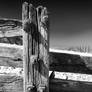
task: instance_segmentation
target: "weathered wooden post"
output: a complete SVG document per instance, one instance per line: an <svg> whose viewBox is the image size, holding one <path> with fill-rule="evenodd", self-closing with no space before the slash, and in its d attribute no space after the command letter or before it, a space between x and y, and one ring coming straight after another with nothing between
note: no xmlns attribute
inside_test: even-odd
<svg viewBox="0 0 92 92"><path fill-rule="evenodd" d="M34 90L34 79L35 81L34 77L34 73L33 66L34 61L36 58L37 57L35 53L36 53L36 52L35 48L36 50L36 45L37 43L33 37L34 37L34 33L37 31L36 28L36 22L37 24L36 19L36 9L31 5L33 4L28 5L28 3L24 3L23 6L22 17L23 23L23 27L24 31L23 32L23 48L24 46L23 51L23 63L24 67L23 65L24 69L24 92L29 92Z"/></svg>
<svg viewBox="0 0 92 92"><path fill-rule="evenodd" d="M27 71L28 61L29 61L28 58L28 33L25 32L27 31L23 31L23 61L24 75L24 80L23 78L24 83L23 81L24 85L23 83L24 92L28 92L26 90L26 86L28 79L28 69ZM26 20L28 20L29 17L28 12L28 3L25 2L22 6L22 18L23 28L23 30L25 25L24 24Z"/></svg>
<svg viewBox="0 0 92 92"><path fill-rule="evenodd" d="M37 9L37 13L38 25L39 39L39 56L40 70L39 68L40 74L40 83L38 89L40 92L44 92L42 91L48 92L49 90L49 79L48 81L49 77L49 34L48 30L49 24L48 26L49 22L48 24L48 18L47 9L45 7L39 6Z"/></svg>
<svg viewBox="0 0 92 92"><path fill-rule="evenodd" d="M23 59L24 75L24 92L48 92L49 90L48 86L49 82L49 56L48 58L49 54L49 47L48 30L48 17L46 8L43 7L40 12L40 8L37 8L37 9L32 6L32 4L28 5L28 3L24 3L23 6L22 16L23 24L23 48L24 46L23 51Z"/></svg>

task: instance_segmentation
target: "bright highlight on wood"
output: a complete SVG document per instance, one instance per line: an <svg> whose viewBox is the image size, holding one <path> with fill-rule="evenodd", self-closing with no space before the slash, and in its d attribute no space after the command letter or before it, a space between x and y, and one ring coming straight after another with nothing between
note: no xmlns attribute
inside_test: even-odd
<svg viewBox="0 0 92 92"><path fill-rule="evenodd" d="M68 72L56 72L55 70L55 78L58 79L68 80L77 81L88 82L92 82L92 75L88 74L72 73ZM17 76L23 77L24 72L23 69L24 68L16 68L5 66L0 66L0 75L4 75ZM53 71L49 71L49 77L50 75L52 72Z"/></svg>

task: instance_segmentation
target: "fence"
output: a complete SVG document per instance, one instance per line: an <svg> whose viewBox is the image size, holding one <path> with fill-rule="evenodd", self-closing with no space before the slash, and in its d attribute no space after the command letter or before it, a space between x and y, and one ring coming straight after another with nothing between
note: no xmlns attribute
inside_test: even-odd
<svg viewBox="0 0 92 92"><path fill-rule="evenodd" d="M59 71L59 72L55 72L55 74L57 73L57 76L53 75L52 77L58 78L59 79L54 79L52 78L50 87L51 85L52 89L54 89L59 90L63 88L66 90L67 86L66 85L68 84L64 84L65 81L62 81L61 75L63 75L62 73L69 75L70 73L65 73L65 69L64 64L69 72L74 72L74 71L76 65L78 65L78 63L74 65L71 69L71 66L68 66L68 64L72 65L72 62L77 61L81 62L81 60L83 61L83 59L80 58L80 54L83 58L86 58L84 61L86 63L87 59L89 60L92 56L91 54L79 53L70 51L58 50L59 51L50 49L50 59L50 69L49 66L49 28L48 13L46 8L42 6L35 8L32 4L24 3L22 7L22 21L9 19L0 19L0 69L2 70L4 69L0 75L0 91L9 92L32 92L48 92L49 90L49 69L52 71ZM76 83L72 81L72 87L75 86L73 83L77 84ZM67 90L70 90L73 89L70 87L69 86ZM11 73L9 71L13 72L12 73L12 75L8 75ZM71 74L68 78L72 79L71 76ZM90 74L92 72L88 70L87 70ZM81 81L81 79L74 79L77 80ZM82 79L82 83L84 81L83 77ZM9 66L8 70L7 71L7 66ZM80 91L81 87L79 90L77 87L78 91ZM76 88L73 88L74 89L72 90L76 90ZM20 73L23 72L24 67L24 73ZM88 80L85 79L87 83ZM19 87L22 85L24 87ZM76 86L79 87L79 84ZM16 75L16 71L18 72ZM5 73L5 75L2 74ZM82 76L84 75L82 74L81 74ZM90 89L92 89L91 86ZM62 76L65 77L67 76ZM88 88L88 83L87 86ZM22 83L23 81L23 85Z"/></svg>
<svg viewBox="0 0 92 92"><path fill-rule="evenodd" d="M24 80L23 84L24 92L31 92L29 91L36 92L34 91L43 92L43 91L45 92L49 91L48 84L49 79L48 81L49 73L49 60L48 56L49 48L48 30L49 25L48 20L48 13L46 7L40 6L36 8L31 4L29 4L25 2L22 7L22 29L21 26L21 21L19 22L16 20L9 20L5 19L1 20L0 30L0 36L1 40L3 39L9 41L8 43L10 42L11 39L16 37L17 40L17 37L21 37L19 38L20 40L22 35L23 37L23 48L22 46L14 45L2 43L0 43L0 55L2 58L3 56L2 61L10 63L14 67L23 67L24 69L24 75L23 80ZM11 89L5 86L2 88L7 91L11 92L11 90L13 90L11 86ZM23 66L22 63L22 58L23 60ZM5 66L6 65L2 63L2 65L3 65ZM20 61L20 63L18 62L16 61ZM11 41L12 43L13 41L13 40ZM13 65L12 63L13 60ZM23 56L22 54L23 52ZM16 91L17 92L17 88Z"/></svg>

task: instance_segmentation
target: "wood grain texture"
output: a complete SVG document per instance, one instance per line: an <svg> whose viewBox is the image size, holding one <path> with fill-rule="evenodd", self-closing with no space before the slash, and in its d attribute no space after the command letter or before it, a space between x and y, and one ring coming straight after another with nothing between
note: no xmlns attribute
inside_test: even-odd
<svg viewBox="0 0 92 92"><path fill-rule="evenodd" d="M22 28L12 28L14 29L9 29L8 31L8 28L6 32L5 29L0 29L0 38L7 37L12 37L19 36L23 36L22 31L23 31ZM3 30L4 30L4 31L3 32Z"/></svg>
<svg viewBox="0 0 92 92"><path fill-rule="evenodd" d="M0 18L0 38L5 37L9 37L22 36L22 22L20 20L12 19L6 19L2 18L1 20Z"/></svg>
<svg viewBox="0 0 92 92"><path fill-rule="evenodd" d="M25 21L29 18L28 7L28 3L24 2L22 6L22 16L23 28L24 32L23 30L23 64L24 72L24 76L23 80L24 80L23 86L24 88L24 92L27 92L28 76L28 68L27 70L29 60L27 59L29 59L28 56L28 33L24 30L26 29L25 26Z"/></svg>
<svg viewBox="0 0 92 92"><path fill-rule="evenodd" d="M33 91L34 87L36 84L35 85L35 81L34 72L37 70L34 70L34 65L33 65L35 61L35 60L38 58L34 56L37 55L37 41L36 41L37 39L36 30L37 32L36 27L36 22L37 24L36 19L36 10L32 4L29 5L29 7L27 3L24 3L23 10L23 20L22 18L23 22L23 30L24 28L23 35L23 59L24 65L23 63L24 67L23 65L24 69L24 86L25 84L24 88L24 92L28 92ZM34 57L36 58L31 58Z"/></svg>
<svg viewBox="0 0 92 92"><path fill-rule="evenodd" d="M18 60L18 59L22 61L23 55L23 49L21 48L22 46L15 45L7 44L0 43L0 57L10 58L13 59Z"/></svg>
<svg viewBox="0 0 92 92"><path fill-rule="evenodd" d="M0 91L3 92L23 92L23 79L17 76L13 76L5 75L4 76L0 76Z"/></svg>
<svg viewBox="0 0 92 92"><path fill-rule="evenodd" d="M48 54L49 50L49 41L48 34L49 36L48 32L49 30L48 29L48 25L47 21L48 21L47 9L45 7L39 6L37 9L37 13L38 25L39 39L39 58L40 70L39 68L40 74L40 79L39 90L45 90L45 92L48 92L48 81L49 77L48 79L49 73L49 57L48 59L49 52Z"/></svg>

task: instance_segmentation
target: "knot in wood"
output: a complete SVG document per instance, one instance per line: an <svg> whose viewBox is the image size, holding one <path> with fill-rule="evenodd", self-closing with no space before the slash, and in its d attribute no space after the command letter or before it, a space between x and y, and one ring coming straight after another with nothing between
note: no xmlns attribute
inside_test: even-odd
<svg viewBox="0 0 92 92"><path fill-rule="evenodd" d="M30 84L27 88L27 91L30 92L36 92L35 89L36 91L36 87L31 85Z"/></svg>
<svg viewBox="0 0 92 92"><path fill-rule="evenodd" d="M23 27L24 31L28 32L29 30L30 32L30 20L28 19L26 20L24 20L23 23Z"/></svg>
<svg viewBox="0 0 92 92"><path fill-rule="evenodd" d="M47 23L48 21L48 15L46 15L42 17L42 21L43 23Z"/></svg>
<svg viewBox="0 0 92 92"><path fill-rule="evenodd" d="M34 23L29 19L25 20L23 23L23 27L24 31L27 31L25 32L30 33L32 27L33 28L34 27Z"/></svg>
<svg viewBox="0 0 92 92"><path fill-rule="evenodd" d="M39 56L35 55L33 55L29 58L31 59L31 63L34 64L37 62L37 57Z"/></svg>

